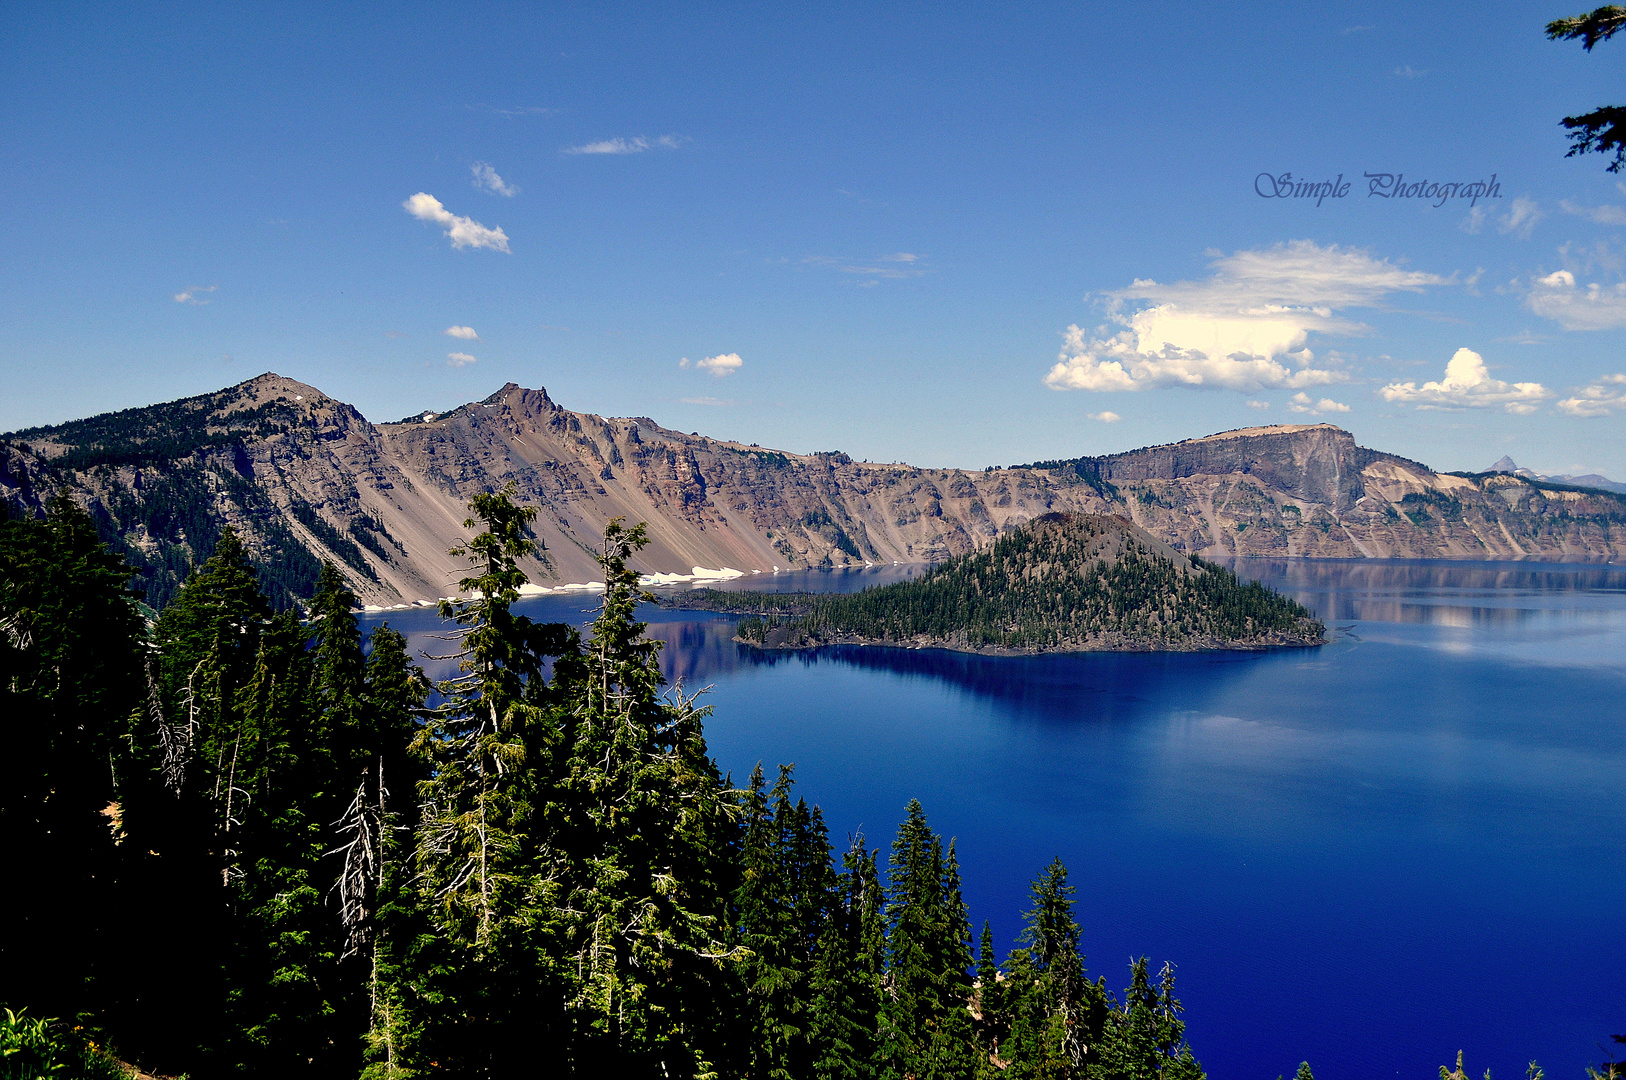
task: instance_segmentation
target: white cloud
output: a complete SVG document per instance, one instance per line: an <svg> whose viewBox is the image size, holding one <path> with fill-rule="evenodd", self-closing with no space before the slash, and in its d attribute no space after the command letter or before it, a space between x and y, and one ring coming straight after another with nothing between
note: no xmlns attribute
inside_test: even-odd
<svg viewBox="0 0 1626 1080"><path fill-rule="evenodd" d="M1120 414L1110 411L1104 411L1097 413L1093 413L1087 414L1087 418L1093 420L1104 423L1115 423L1121 420Z"/></svg>
<svg viewBox="0 0 1626 1080"><path fill-rule="evenodd" d="M1509 413L1526 415L1536 411L1537 403L1553 395L1540 384L1529 382L1509 383L1491 378L1480 354L1466 348L1459 348L1448 362L1443 380L1426 382L1419 386L1413 381L1389 384L1380 389L1379 394L1386 401L1414 405L1420 409L1450 409L1501 406Z"/></svg>
<svg viewBox="0 0 1626 1080"><path fill-rule="evenodd" d="M1367 327L1335 315L1335 309L1373 306L1394 292L1422 292L1428 287L1448 284L1452 279L1399 267L1359 250L1296 241L1215 258L1213 276L1203 281L1166 284L1136 279L1129 288L1106 294L1113 304L1111 319L1126 329L1110 336L1104 326L1092 335L1074 325L1066 330L1064 350L1044 380L1051 388L1116 391L1176 386L1231 389L1295 388L1346 381L1343 372L1313 366L1316 357L1305 345L1310 332L1349 335L1364 333ZM1127 315L1122 310L1128 301L1151 302Z"/></svg>
<svg viewBox="0 0 1626 1080"><path fill-rule="evenodd" d="M471 165L471 171L474 177L473 187L508 197L519 194L520 188L503 180L496 172L493 166L485 162L476 162Z"/></svg>
<svg viewBox="0 0 1626 1080"><path fill-rule="evenodd" d="M679 362L679 367L683 369L687 369L692 365L688 357L682 357Z"/></svg>
<svg viewBox="0 0 1626 1080"><path fill-rule="evenodd" d="M714 377L720 378L731 374L741 368L743 361L737 353L730 353L705 358L694 365L697 369L711 372Z"/></svg>
<svg viewBox="0 0 1626 1080"><path fill-rule="evenodd" d="M1616 410L1626 410L1626 374L1618 373L1604 376L1576 392L1574 396L1557 402L1557 406L1561 411L1577 417L1593 418L1608 415Z"/></svg>
<svg viewBox="0 0 1626 1080"><path fill-rule="evenodd" d="M470 218L454 215L447 210L440 201L426 193L418 192L401 204L409 213L421 220L434 222L445 227L445 235L450 238L454 248L489 248L511 254L507 237L501 228L488 228Z"/></svg>
<svg viewBox="0 0 1626 1080"><path fill-rule="evenodd" d="M1268 401L1252 400L1248 400L1246 403L1249 408L1257 410L1268 410L1271 406Z"/></svg>
<svg viewBox="0 0 1626 1080"><path fill-rule="evenodd" d="M1322 398L1316 401L1312 401L1308 394L1300 392L1293 395L1287 406L1288 410L1295 413L1318 415L1325 413L1346 413L1350 411L1350 406L1337 402L1329 398Z"/></svg>
<svg viewBox="0 0 1626 1080"><path fill-rule="evenodd" d="M1536 223L1546 217L1535 201L1524 197L1518 197L1513 200L1508 213L1501 218L1498 224L1498 230L1504 234L1510 234L1522 239L1528 238Z"/></svg>
<svg viewBox="0 0 1626 1080"><path fill-rule="evenodd" d="M447 366L459 367L466 366L477 362L477 358L469 354L462 352L454 352L447 354Z"/></svg>
<svg viewBox="0 0 1626 1080"><path fill-rule="evenodd" d="M1427 69L1415 69L1407 65L1394 69L1393 73L1397 76L1408 79L1414 79L1422 77L1428 73Z"/></svg>
<svg viewBox="0 0 1626 1080"><path fill-rule="evenodd" d="M675 135L665 135L652 140L641 136L630 138L615 138L593 142L577 146L564 148L561 152L568 155L620 155L635 154L658 148L669 149L676 149L688 140L684 137Z"/></svg>
<svg viewBox="0 0 1626 1080"><path fill-rule="evenodd" d="M1605 204L1594 207L1579 205L1565 200L1560 202L1561 209L1566 213L1586 218L1598 224L1611 225L1626 225L1626 207Z"/></svg>
<svg viewBox="0 0 1626 1080"><path fill-rule="evenodd" d="M735 405L735 400L718 399L713 397L686 397L679 399L681 403L694 405L724 407Z"/></svg>
<svg viewBox="0 0 1626 1080"><path fill-rule="evenodd" d="M443 331L444 335L459 339L466 340L476 341L480 340L477 333L474 328L468 326L454 325Z"/></svg>
<svg viewBox="0 0 1626 1080"><path fill-rule="evenodd" d="M206 287L192 286L176 294L172 298L175 302L184 304L199 305L207 304L210 300L205 296L199 294L207 294L216 291L217 287L212 285Z"/></svg>
<svg viewBox="0 0 1626 1080"><path fill-rule="evenodd" d="M1537 314L1556 321L1566 330L1604 330L1626 326L1626 282L1615 283L1612 287L1589 282L1584 288L1578 288L1574 274L1567 270L1560 270L1534 281L1527 298L1528 306Z"/></svg>

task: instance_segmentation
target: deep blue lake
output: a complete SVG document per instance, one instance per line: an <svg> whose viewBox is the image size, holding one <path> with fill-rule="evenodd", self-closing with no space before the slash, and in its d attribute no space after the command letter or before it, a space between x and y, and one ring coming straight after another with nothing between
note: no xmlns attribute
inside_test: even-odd
<svg viewBox="0 0 1626 1080"><path fill-rule="evenodd" d="M651 634L664 640L668 678L709 690L708 742L720 765L741 780L755 764L795 763L800 792L821 806L837 847L855 830L886 847L910 797L920 798L935 829L956 839L974 924L990 919L1002 956L1019 929L1028 880L1058 854L1071 870L1090 973L1123 988L1132 955L1176 963L1192 1047L1215 1080L1268 1080L1310 1060L1319 1080L1390 1077L1427 1080L1461 1048L1470 1074L1517 1080L1534 1057L1552 1078L1578 1078L1626 1018L1626 568L1518 563L1247 560L1236 569L1294 596L1335 628L1331 645L1261 653L1092 654L1010 659L859 646L773 655L735 644L729 617L646 608ZM911 567L747 578L731 587L853 589L915 572ZM526 599L519 608L534 619L584 621L595 598L579 595ZM389 621L435 652L432 611L369 614L366 623Z"/></svg>

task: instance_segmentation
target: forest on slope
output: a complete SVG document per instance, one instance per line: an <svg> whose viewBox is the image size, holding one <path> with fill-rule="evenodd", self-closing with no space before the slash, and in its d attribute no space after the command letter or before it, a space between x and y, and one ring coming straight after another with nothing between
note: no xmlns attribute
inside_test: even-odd
<svg viewBox="0 0 1626 1080"><path fill-rule="evenodd" d="M709 756L697 696L662 686L658 649L633 614L647 596L628 564L645 532L612 521L600 544L606 592L591 628L535 623L514 613L533 513L502 493L476 497L463 545L465 599L442 605L462 673L433 688L387 625L363 637L344 578L328 563L307 616L273 610L241 543L229 529L156 620L144 621L127 586L132 574L71 500L55 499L46 518L0 520L0 716L8 746L0 825L24 886L0 894L0 1051L6 1076L126 1076L117 1057L166 1074L392 1078L562 1074L732 1078L1093 1077L1103 1080L1200 1080L1170 968L1135 959L1121 993L1086 977L1072 884L1059 860L1035 873L1023 937L1000 959L985 922L979 939L962 896L957 854L912 802L888 851L859 838L836 851L819 809L795 793L790 766L735 784Z"/></svg>
<svg viewBox="0 0 1626 1080"><path fill-rule="evenodd" d="M777 594L700 589L661 598L672 606L743 614L738 639L770 648L797 648L840 642L942 647L968 651L1019 652L1106 650L1182 650L1319 644L1326 629L1306 608L1257 583L1243 583L1228 569L1177 553L1123 519L1109 515L1047 514L1002 537L985 550L949 560L915 579L851 594Z"/></svg>

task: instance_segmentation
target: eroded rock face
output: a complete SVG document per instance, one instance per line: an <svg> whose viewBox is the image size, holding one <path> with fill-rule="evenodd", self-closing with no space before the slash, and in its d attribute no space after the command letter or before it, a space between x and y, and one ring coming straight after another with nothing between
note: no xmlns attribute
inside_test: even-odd
<svg viewBox="0 0 1626 1080"><path fill-rule="evenodd" d="M695 567L752 570L948 558L983 546L1002 532L1047 512L1120 513L1178 551L1217 555L1463 558L1626 556L1626 498L1541 487L1517 476L1457 477L1356 445L1350 433L1326 424L1256 428L1077 462L1059 469L1018 468L976 472L854 462L844 454L799 455L671 431L646 418L608 418L562 409L545 392L508 385L484 400L408 422L373 425L352 408L294 380L267 375L218 393L11 436L0 469L0 496L22 513L37 512L42 494L65 482L132 559L177 580L228 523L245 536L262 561L284 567L291 584L323 558L343 568L366 603L385 604L449 595L463 570L446 552L462 540L469 499L510 483L540 512L534 529L548 560L527 567L538 584L591 581L599 535L611 517L648 522L652 541L639 566L649 572L688 573Z"/></svg>

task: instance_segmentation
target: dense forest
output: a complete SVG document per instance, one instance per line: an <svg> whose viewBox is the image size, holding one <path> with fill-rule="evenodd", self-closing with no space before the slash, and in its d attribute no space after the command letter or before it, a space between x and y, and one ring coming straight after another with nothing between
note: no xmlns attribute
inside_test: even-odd
<svg viewBox="0 0 1626 1080"><path fill-rule="evenodd" d="M789 766L734 782L709 757L696 696L663 685L657 649L633 614L646 595L626 562L645 542L643 527L609 526L600 551L607 591L590 628L537 624L514 613L532 511L500 492L473 500L463 600L443 605L461 675L431 687L396 631L382 625L364 639L344 577L328 564L307 613L275 612L241 542L229 529L156 620L141 617L125 566L71 500L55 499L46 518L0 522L0 672L8 748L0 811L16 885L0 891L0 1076L126 1076L114 1056L164 1074L383 1078L595 1074L790 1078L1034 1076L1198 1080L1203 1074L1186 1041L1172 968L1135 961L1120 992L1086 977L1067 870L1058 862L1038 870L1022 940L999 960L986 925L975 941L954 851L912 803L887 851L860 838L834 852L819 810L795 792Z"/></svg>
<svg viewBox="0 0 1626 1080"><path fill-rule="evenodd" d="M1184 649L1320 643L1325 629L1306 608L1257 583L1243 583L1228 569L1174 552L1121 519L1105 515L1049 514L1007 534L985 550L951 559L915 579L851 594L780 594L694 590L661 599L670 605L745 614L738 631L740 639L769 647L800 647L842 640L935 646L972 650Z"/></svg>

